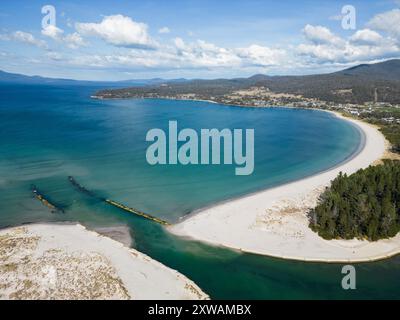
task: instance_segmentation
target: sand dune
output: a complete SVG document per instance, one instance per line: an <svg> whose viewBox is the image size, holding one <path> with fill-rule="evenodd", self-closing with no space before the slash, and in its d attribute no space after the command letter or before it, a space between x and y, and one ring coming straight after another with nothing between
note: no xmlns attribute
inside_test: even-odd
<svg viewBox="0 0 400 320"><path fill-rule="evenodd" d="M178 300L207 299L208 297L197 285L178 272L167 267L145 255L135 250L131 249L116 241L92 231L88 231L81 225L34 224L21 227L0 230L0 299L137 299Z"/></svg>

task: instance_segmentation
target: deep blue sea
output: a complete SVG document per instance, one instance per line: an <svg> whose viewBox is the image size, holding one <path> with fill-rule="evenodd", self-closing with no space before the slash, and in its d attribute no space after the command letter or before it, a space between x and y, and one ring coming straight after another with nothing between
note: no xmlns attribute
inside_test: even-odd
<svg viewBox="0 0 400 320"><path fill-rule="evenodd" d="M214 298L248 298L265 299L288 298L399 298L400 278L400 258L394 258L384 262L358 265L359 285L357 291L347 292L341 289L341 266L286 261L231 251L177 238L165 232L161 226L111 207L96 199L79 192L70 183L66 177L72 176L84 186L101 197L105 197L152 214L173 223L194 210L225 200L298 179L320 172L338 164L353 154L360 146L361 136L356 128L326 112L279 108L258 109L224 106L203 102L163 100L94 100L90 97L99 87L10 85L0 85L0 227L40 221L78 221L90 227L124 224L129 226L134 240L134 246L148 255L185 274ZM151 166L146 161L145 152L150 143L145 141L146 133L152 128L163 128L166 132L170 120L177 120L179 129L192 128L198 131L203 128L255 129L255 172L249 176L235 176L235 165L207 165L187 166L179 165ZM31 190L33 184L65 213L54 214L33 197Z"/></svg>

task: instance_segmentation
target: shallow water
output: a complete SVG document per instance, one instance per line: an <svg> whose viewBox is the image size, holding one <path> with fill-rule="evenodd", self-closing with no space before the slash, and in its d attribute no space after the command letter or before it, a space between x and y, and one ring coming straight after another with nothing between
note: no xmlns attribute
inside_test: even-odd
<svg viewBox="0 0 400 320"><path fill-rule="evenodd" d="M399 298L400 259L396 258L383 262L358 265L358 289L349 293L341 289L341 266L286 261L231 251L177 238L165 232L162 227L109 206L74 189L66 178L71 174L83 185L101 197L107 197L173 222L190 212L214 203L311 175L336 165L355 152L360 142L360 134L356 128L328 113L308 110L276 109L251 109L221 106L204 102L153 100L98 101L89 98L95 88L1 85L0 93L0 226L17 225L22 223L42 221L78 221L89 226L106 226L123 223L129 226L137 248L154 258L186 274L214 298L270 298ZM169 120L177 120L180 129L187 127L199 130L203 128L255 128L255 173L246 177L234 175L234 165L209 166L151 166L146 163L145 152L149 144L145 140L146 131L153 128L167 129ZM65 214L53 214L32 196L30 189L33 183L56 204L65 210Z"/></svg>

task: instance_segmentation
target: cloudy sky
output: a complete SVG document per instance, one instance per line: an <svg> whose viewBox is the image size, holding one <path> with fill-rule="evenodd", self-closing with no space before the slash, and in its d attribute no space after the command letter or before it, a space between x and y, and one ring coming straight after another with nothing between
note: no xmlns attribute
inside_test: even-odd
<svg viewBox="0 0 400 320"><path fill-rule="evenodd" d="M380 61L393 58L400 58L400 0L378 0L318 1L216 0L139 0L95 0L42 1L32 0L3 0L0 9L0 69L11 72L52 77L95 80L145 79L157 77L170 78L210 78L248 76L258 73L273 74L308 74L333 71L360 63ZM351 5L355 10L355 20L351 20L351 11L341 11L345 5ZM42 10L47 4L55 9L55 20L51 19L51 10Z"/></svg>

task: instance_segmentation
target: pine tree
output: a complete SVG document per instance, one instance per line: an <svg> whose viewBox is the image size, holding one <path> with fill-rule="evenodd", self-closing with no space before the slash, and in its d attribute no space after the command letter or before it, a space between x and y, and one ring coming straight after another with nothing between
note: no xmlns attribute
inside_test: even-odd
<svg viewBox="0 0 400 320"><path fill-rule="evenodd" d="M400 162L394 161L385 161L383 165L361 170L350 176L340 173L337 177L321 196L318 206L309 212L310 222L310 227L321 236L327 239L342 238L346 239L359 238L366 238L373 241L383 238L392 237L396 235L400 230Z"/></svg>

